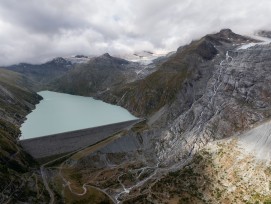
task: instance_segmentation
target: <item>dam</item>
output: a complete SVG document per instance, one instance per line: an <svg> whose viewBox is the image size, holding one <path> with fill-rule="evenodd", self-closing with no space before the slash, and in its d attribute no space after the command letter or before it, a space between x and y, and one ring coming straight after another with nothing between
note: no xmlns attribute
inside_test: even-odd
<svg viewBox="0 0 271 204"><path fill-rule="evenodd" d="M22 125L21 129L22 135L20 138L19 142L26 152L30 154L34 158L39 161L46 161L63 156L89 146L93 145L109 138L113 135L127 129L142 120L132 115L124 108L114 105L108 104L90 97L77 96L49 91L43 91L38 93L43 99L30 114L26 116L27 120Z"/></svg>
<svg viewBox="0 0 271 204"><path fill-rule="evenodd" d="M96 127L73 131L56 134L35 138L20 140L19 142L26 152L30 154L31 156L39 161L48 158L61 156L85 148L101 141L121 131L130 129L132 127L136 124L142 121L142 119L132 120L113 124Z"/></svg>

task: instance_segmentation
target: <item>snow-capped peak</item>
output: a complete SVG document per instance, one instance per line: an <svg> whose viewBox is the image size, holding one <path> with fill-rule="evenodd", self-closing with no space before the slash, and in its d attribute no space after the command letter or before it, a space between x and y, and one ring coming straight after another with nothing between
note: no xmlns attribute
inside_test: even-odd
<svg viewBox="0 0 271 204"><path fill-rule="evenodd" d="M77 64L86 63L95 56L91 56L79 55L74 55L76 56L72 56L64 57L64 59L72 63L73 64Z"/></svg>

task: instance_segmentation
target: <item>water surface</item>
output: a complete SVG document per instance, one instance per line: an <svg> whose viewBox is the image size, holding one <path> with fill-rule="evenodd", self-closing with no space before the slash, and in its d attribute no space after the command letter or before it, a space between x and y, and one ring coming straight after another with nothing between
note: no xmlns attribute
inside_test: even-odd
<svg viewBox="0 0 271 204"><path fill-rule="evenodd" d="M132 115L125 109L121 107L113 105L88 97L77 96L66 94L48 91L42 91L37 93L43 97L43 99L29 115L26 116L27 120L23 123L21 128L22 136L20 139L25 139L43 136L58 133L76 130L93 127L109 124L131 120L136 119L137 118Z"/></svg>

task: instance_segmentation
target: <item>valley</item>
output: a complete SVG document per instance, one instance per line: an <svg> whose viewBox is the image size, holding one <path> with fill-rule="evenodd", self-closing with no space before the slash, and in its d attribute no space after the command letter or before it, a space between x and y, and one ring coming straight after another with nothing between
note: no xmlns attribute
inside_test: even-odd
<svg viewBox="0 0 271 204"><path fill-rule="evenodd" d="M2 202L60 203L154 203L271 203L270 180L270 153L271 81L271 46L268 41L263 43L260 39L236 34L229 29L224 29L219 32L207 35L184 46L178 48L175 52L147 63L133 62L112 56L107 53L97 57L91 57L74 64L63 58L40 65L21 65L7 67L0 70L0 89L1 99L0 103L1 135L1 169L0 173L4 186L0 197ZM34 92L46 89L81 96L89 96L113 104L121 106L136 116L146 119L104 135L103 139L74 149L39 165L17 142L20 133L19 128L26 116L43 99ZM24 189L17 192L11 194L12 189ZM265 31L262 37L268 37Z"/></svg>

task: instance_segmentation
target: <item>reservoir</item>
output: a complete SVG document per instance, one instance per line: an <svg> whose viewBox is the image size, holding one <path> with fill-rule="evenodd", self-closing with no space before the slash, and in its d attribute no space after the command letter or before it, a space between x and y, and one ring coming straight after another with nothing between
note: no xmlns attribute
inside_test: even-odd
<svg viewBox="0 0 271 204"><path fill-rule="evenodd" d="M42 91L37 93L43 97L43 100L38 104L37 104L35 109L28 115L26 121L22 125L20 129L22 133L21 139L26 139L38 137L53 134L76 130L100 126L115 123L127 121L136 119L136 117L123 108L115 105L108 104L99 100L96 100L90 97L77 96L66 94L48 91Z"/></svg>

